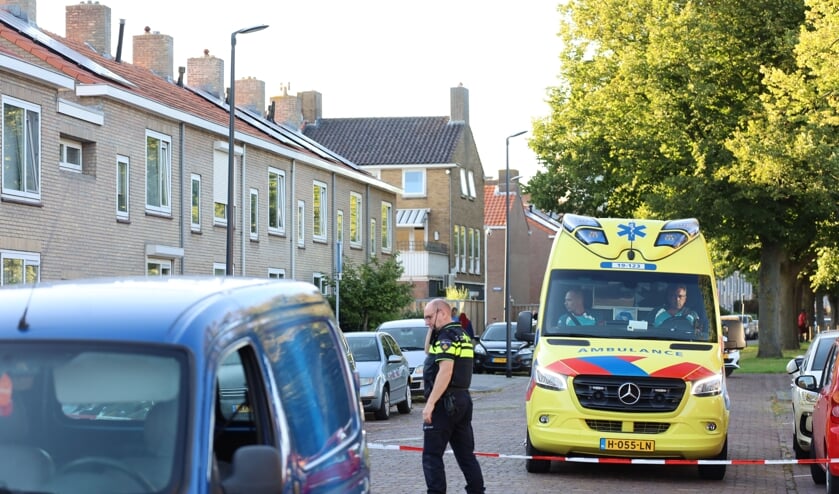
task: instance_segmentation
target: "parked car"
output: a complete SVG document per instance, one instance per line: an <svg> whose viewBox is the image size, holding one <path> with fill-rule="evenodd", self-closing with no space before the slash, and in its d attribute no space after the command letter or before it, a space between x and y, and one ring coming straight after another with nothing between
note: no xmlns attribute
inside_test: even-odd
<svg viewBox="0 0 839 494"><path fill-rule="evenodd" d="M412 408L412 399L409 364L393 337L384 332L358 332L345 334L354 357L360 380L360 394L364 412L373 412L377 419L386 420L390 418L390 409L395 404L400 413L405 414L410 413Z"/></svg>
<svg viewBox="0 0 839 494"><path fill-rule="evenodd" d="M492 372L505 371L507 367L507 322L496 322L488 325L480 336L474 347L474 368L476 372ZM511 371L516 372L530 372L532 363L533 347L531 343L517 339L515 335L517 323L511 322L510 336L511 360Z"/></svg>
<svg viewBox="0 0 839 494"><path fill-rule="evenodd" d="M740 314L738 316L742 323L743 324L745 336L747 340L753 340L758 338L758 327L757 320L748 314Z"/></svg>
<svg viewBox="0 0 839 494"><path fill-rule="evenodd" d="M739 315L725 315L721 317L724 340L724 363L726 376L730 376L734 370L739 369L740 350L746 347L746 338L744 325Z"/></svg>
<svg viewBox="0 0 839 494"><path fill-rule="evenodd" d="M331 309L314 285L288 280L166 277L41 283L36 286L8 286L0 289L0 449L9 461L0 461L0 491L69 494L92 492L288 493L299 492L370 492L369 460L358 394Z"/></svg>
<svg viewBox="0 0 839 494"><path fill-rule="evenodd" d="M408 359L411 375L411 390L414 395L424 395L423 371L426 354L424 350L425 340L428 330L423 319L402 319L382 323L376 331L388 333L395 339L403 354Z"/></svg>
<svg viewBox="0 0 839 494"><path fill-rule="evenodd" d="M800 375L811 375L815 377L816 382L820 381L831 346L839 335L839 331L834 330L817 333L804 355L798 356L790 360L785 369L792 376L791 395L793 414L793 446L796 458L801 459L808 458L812 435L812 411L819 394L795 385L795 379Z"/></svg>
<svg viewBox="0 0 839 494"><path fill-rule="evenodd" d="M811 374L800 374L795 381L796 385L805 390L817 393L813 409L812 422L812 436L809 455L812 459L836 458L839 454L839 430L836 426L837 418L834 413L839 405L839 369L836 363L839 352L839 341L833 338L820 379ZM839 494L839 463L831 462L827 463L810 463L811 477L816 484L827 484L827 494Z"/></svg>

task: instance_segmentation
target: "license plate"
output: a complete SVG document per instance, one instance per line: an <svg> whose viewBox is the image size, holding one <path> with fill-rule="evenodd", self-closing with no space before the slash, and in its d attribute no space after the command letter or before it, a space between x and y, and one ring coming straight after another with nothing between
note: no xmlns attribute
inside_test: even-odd
<svg viewBox="0 0 839 494"><path fill-rule="evenodd" d="M507 360L506 357L500 357L498 358L494 358L492 359L493 363L506 363Z"/></svg>
<svg viewBox="0 0 839 494"><path fill-rule="evenodd" d="M651 440L618 439L609 438L600 438L600 449L608 451L626 451L653 452L655 449L655 441Z"/></svg>

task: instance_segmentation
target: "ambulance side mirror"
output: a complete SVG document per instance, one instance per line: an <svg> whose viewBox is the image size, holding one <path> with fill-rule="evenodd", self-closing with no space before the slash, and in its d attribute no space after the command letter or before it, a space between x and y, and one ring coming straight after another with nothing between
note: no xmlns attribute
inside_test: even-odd
<svg viewBox="0 0 839 494"><path fill-rule="evenodd" d="M522 311L518 314L517 323L515 336L517 340L533 343L535 338L535 335L533 325L533 316L531 311Z"/></svg>

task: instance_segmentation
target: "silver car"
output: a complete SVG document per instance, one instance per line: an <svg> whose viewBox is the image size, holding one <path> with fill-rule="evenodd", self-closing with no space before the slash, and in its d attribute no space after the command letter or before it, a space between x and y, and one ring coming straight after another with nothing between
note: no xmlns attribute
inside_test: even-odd
<svg viewBox="0 0 839 494"><path fill-rule="evenodd" d="M423 319L402 319L382 323L375 331L388 333L395 339L401 350L408 360L411 372L411 388L413 394L422 396L424 392L423 372L426 355L424 347L428 329Z"/></svg>
<svg viewBox="0 0 839 494"><path fill-rule="evenodd" d="M809 458L809 454L812 435L812 415L814 406L818 397L818 393L806 390L795 384L795 378L801 375L813 375L819 383L826 363L826 357L834 340L839 336L839 331L834 330L817 333L811 342L808 349L803 356L796 357L788 362L786 369L792 379L792 389L793 425L794 429L793 446L797 459L804 459Z"/></svg>
<svg viewBox="0 0 839 494"><path fill-rule="evenodd" d="M408 362L393 337L384 332L357 332L355 333L346 333L346 338L355 360L360 382L360 395L364 411L373 413L378 420L389 420L391 406L396 405L399 413L406 414L412 411L412 398L410 382L410 371Z"/></svg>

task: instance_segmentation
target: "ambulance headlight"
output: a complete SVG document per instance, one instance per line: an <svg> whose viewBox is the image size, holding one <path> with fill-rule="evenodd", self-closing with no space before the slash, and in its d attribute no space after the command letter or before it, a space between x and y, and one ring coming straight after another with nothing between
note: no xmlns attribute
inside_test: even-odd
<svg viewBox="0 0 839 494"><path fill-rule="evenodd" d="M721 394L723 386L722 374L716 374L716 375L700 380L693 382L692 394L696 396L715 396Z"/></svg>
<svg viewBox="0 0 839 494"><path fill-rule="evenodd" d="M535 368L533 378L536 385L542 388L559 391L567 389L567 376L547 370L543 367L539 366Z"/></svg>

